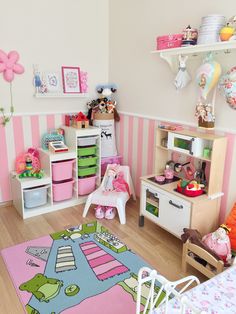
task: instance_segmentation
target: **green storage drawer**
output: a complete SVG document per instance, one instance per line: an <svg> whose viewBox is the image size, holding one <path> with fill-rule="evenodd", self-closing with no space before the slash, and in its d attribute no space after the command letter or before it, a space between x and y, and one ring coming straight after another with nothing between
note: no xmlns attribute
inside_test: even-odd
<svg viewBox="0 0 236 314"><path fill-rule="evenodd" d="M95 146L89 146L91 147L87 147L77 148L77 156L84 156L95 155L97 150L97 147Z"/></svg>
<svg viewBox="0 0 236 314"><path fill-rule="evenodd" d="M78 166L89 166L96 165L98 157L96 156L88 156L90 157L86 157L78 158Z"/></svg>
<svg viewBox="0 0 236 314"><path fill-rule="evenodd" d="M93 166L91 167L78 167L78 175L79 177L86 176L94 174L96 174L97 168L97 166Z"/></svg>

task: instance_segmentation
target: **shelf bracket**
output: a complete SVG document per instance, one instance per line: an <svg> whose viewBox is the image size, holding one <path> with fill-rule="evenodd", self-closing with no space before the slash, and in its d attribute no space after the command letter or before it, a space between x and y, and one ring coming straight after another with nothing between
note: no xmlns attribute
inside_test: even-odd
<svg viewBox="0 0 236 314"><path fill-rule="evenodd" d="M160 55L161 58L167 62L171 69L173 73L177 73L178 69L178 56L173 56L167 55L161 52Z"/></svg>

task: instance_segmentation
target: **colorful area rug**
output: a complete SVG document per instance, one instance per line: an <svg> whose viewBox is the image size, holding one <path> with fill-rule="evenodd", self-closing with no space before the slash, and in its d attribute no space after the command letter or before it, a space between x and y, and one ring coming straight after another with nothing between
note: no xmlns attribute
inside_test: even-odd
<svg viewBox="0 0 236 314"><path fill-rule="evenodd" d="M137 275L140 268L148 265L115 236L97 222L81 225L34 240L30 241L2 250L2 255L18 295L27 314L100 314L130 314L135 313L137 284ZM147 296L143 295L143 302Z"/></svg>

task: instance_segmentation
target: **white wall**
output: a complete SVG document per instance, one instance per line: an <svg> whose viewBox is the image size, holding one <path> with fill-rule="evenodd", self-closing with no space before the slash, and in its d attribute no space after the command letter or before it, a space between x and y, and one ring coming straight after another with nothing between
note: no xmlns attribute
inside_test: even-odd
<svg viewBox="0 0 236 314"><path fill-rule="evenodd" d="M127 112L133 112L145 115L160 117L196 124L197 122L194 116L195 108L197 97L197 89L196 84L193 80L187 88L180 92L176 92L173 82L175 76L170 70L167 64L156 54L151 54L150 51L155 50L156 46L155 40L157 36L168 34L179 33L189 24L195 28L200 27L201 17L210 14L221 14L229 18L235 13L231 10L235 5L235 0L228 0L227 4L221 1L207 0L202 0L192 3L187 0L178 1L172 0L167 1L151 0L118 0L110 0L110 64L109 68L110 72L110 80L116 82L118 86L118 109ZM224 102L224 98L218 94L216 105L216 127L231 129L235 129L235 123L236 113ZM235 65L236 50L234 55L217 58L221 63L224 69L228 69ZM202 60L192 62L188 63L189 71L194 79L196 70Z"/></svg>
<svg viewBox="0 0 236 314"><path fill-rule="evenodd" d="M13 50L17 50L20 55L20 62L25 68L25 74L16 77L13 83L13 94L16 113L35 112L80 111L84 109L87 99L37 99L33 98L34 88L32 84L33 78L33 64L38 64L41 71L61 71L61 65L74 66L79 66L83 70L88 72L89 78L89 93L91 98L96 97L95 86L100 83L107 82L108 76L108 0L43 0L39 1L31 0L26 0L20 1L12 0L4 1L2 0L0 26L1 49L6 52ZM0 79L0 103L9 111L9 84L4 81L1 74Z"/></svg>

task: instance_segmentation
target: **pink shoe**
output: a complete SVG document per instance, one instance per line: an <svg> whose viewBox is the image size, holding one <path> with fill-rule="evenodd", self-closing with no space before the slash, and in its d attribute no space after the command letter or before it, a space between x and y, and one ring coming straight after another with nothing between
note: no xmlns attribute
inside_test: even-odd
<svg viewBox="0 0 236 314"><path fill-rule="evenodd" d="M115 208L113 207L106 207L105 216L106 219L110 219L109 220L114 218L116 213L115 212Z"/></svg>
<svg viewBox="0 0 236 314"><path fill-rule="evenodd" d="M101 219L104 218L105 214L104 212L104 208L102 206L98 205L95 209L95 216L97 219Z"/></svg>

